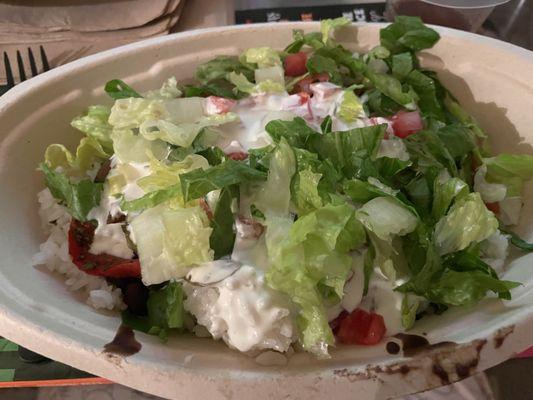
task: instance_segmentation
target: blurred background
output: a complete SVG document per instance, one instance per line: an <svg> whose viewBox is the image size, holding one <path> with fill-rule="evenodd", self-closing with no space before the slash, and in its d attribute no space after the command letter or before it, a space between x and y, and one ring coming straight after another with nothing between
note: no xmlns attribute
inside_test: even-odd
<svg viewBox="0 0 533 400"><path fill-rule="evenodd" d="M4 59L0 66L0 95L18 82L44 71L94 53L144 39L188 30L227 25L287 21L310 21L343 16L355 22L384 22L392 20L395 15L418 15L426 22L465 30L500 39L533 50L533 0L290 0L0 0L0 51ZM35 399L44 400L61 399L112 400L155 399L156 397L137 392L43 357L0 338L0 399ZM431 391L402 398L405 400L426 399L433 400L492 399L533 400L533 357L516 358L461 382Z"/></svg>
<svg viewBox="0 0 533 400"><path fill-rule="evenodd" d="M34 54L44 49L48 66L52 68L90 54L147 38L194 29L235 24L287 21L309 21L342 16L357 22L380 22L391 20L396 14L419 15L426 22L476 32L508 41L529 49L533 49L533 0L430 0L426 2L419 0L178 0L0 0L0 51L10 60L15 82L20 82L21 78L17 62L18 56L27 70L30 64L28 48L32 48ZM6 85L6 68L0 68L0 85ZM37 53L37 69L43 69ZM449 5L469 7L465 8L450 8ZM29 75L29 71L23 71L23 75Z"/></svg>

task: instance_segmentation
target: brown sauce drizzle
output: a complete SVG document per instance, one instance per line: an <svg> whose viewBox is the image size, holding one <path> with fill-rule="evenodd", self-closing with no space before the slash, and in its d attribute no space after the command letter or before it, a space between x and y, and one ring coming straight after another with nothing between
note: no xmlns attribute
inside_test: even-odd
<svg viewBox="0 0 533 400"><path fill-rule="evenodd" d="M111 353L124 356L130 356L140 351L142 346L135 338L134 331L129 327L121 324L118 329L116 334L112 341L104 346L104 352Z"/></svg>
<svg viewBox="0 0 533 400"><path fill-rule="evenodd" d="M445 342L439 342L434 344L430 344L428 340L423 336L411 334L399 333L393 337L399 339L402 343L402 349L404 356L411 357L421 352L453 344L453 342L443 341Z"/></svg>

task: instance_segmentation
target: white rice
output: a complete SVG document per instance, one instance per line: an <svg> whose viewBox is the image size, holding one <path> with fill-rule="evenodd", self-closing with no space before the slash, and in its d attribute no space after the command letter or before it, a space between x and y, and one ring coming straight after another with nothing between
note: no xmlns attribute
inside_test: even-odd
<svg viewBox="0 0 533 400"><path fill-rule="evenodd" d="M54 271L64 275L65 283L70 290L75 291L81 290L87 294L87 304L97 309L124 309L125 305L122 300L122 294L120 289L108 284L105 278L89 275L79 269L72 263L68 250L68 234L71 218L65 207L61 206L47 188L37 194L40 206L39 211L44 232L49 235L47 240L40 245L40 252L35 255L32 261L33 265L45 265L50 271Z"/></svg>

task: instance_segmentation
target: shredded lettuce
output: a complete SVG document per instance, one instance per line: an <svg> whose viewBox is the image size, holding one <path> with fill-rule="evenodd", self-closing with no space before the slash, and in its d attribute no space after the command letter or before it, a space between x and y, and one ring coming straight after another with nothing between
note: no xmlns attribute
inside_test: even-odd
<svg viewBox="0 0 533 400"><path fill-rule="evenodd" d="M259 69L267 67L280 66L281 64L281 60L279 54L279 52L269 47L260 47L256 48L249 48L242 54L246 62L252 64L256 64Z"/></svg>
<svg viewBox="0 0 533 400"><path fill-rule="evenodd" d="M395 22L389 25L385 28L381 29L380 36L381 45L387 48L393 53L399 53L407 51L411 51L416 52L427 48L431 48L440 38L439 34L434 30L426 26L419 17L403 16L395 16Z"/></svg>
<svg viewBox="0 0 533 400"><path fill-rule="evenodd" d="M302 216L320 207L324 204L318 192L318 185L321 178L322 174L314 172L306 168L305 170L299 171L294 186L294 194L293 199L296 206L298 215Z"/></svg>
<svg viewBox="0 0 533 400"><path fill-rule="evenodd" d="M489 182L504 184L507 188L507 197L521 196L522 191L522 187L525 181L533 178L533 156L523 154L519 155L509 154L501 154L494 157L484 159L483 161L487 168L486 180Z"/></svg>
<svg viewBox="0 0 533 400"><path fill-rule="evenodd" d="M390 242L393 235L397 235L401 236L414 231L418 223L418 218L412 212L395 200L389 197L376 197L366 203L360 208L356 212L357 217L369 231L373 232L377 237L385 241Z"/></svg>
<svg viewBox="0 0 533 400"><path fill-rule="evenodd" d="M498 227L498 222L493 213L488 210L483 202L479 193L470 193L458 201L453 204L449 212L436 223L434 235L438 250L441 255L447 254L465 249L472 243L479 243L494 233Z"/></svg>
<svg viewBox="0 0 533 400"><path fill-rule="evenodd" d="M345 90L343 94L342 100L339 106L338 113L337 111L339 117L346 122L354 122L359 118L364 115L363 106L358 98L352 90Z"/></svg>
<svg viewBox="0 0 533 400"><path fill-rule="evenodd" d="M356 248L365 241L364 229L356 219L353 208L347 205L326 205L298 219L291 227L287 239L276 241L275 249L269 248L269 257L276 261L267 274L267 281L270 286L287 294L300 308L298 323L301 334L300 341L305 349L323 357L327 357L327 346L333 344L334 339L326 315L324 301L320 288L329 287L339 299L342 295L343 287L352 263L352 258L347 252Z"/></svg>
<svg viewBox="0 0 533 400"><path fill-rule="evenodd" d="M255 70L255 83L260 84L263 82L269 82L278 83L281 85L285 86L285 82L284 71L281 66L273 66L271 67L259 68Z"/></svg>
<svg viewBox="0 0 533 400"><path fill-rule="evenodd" d="M100 162L108 158L109 154L105 151L97 140L91 137L85 137L80 142L76 150L75 156L64 146L60 144L53 144L48 146L45 152L45 164L53 170L59 167L70 175L84 175L87 170L91 169L96 162Z"/></svg>
<svg viewBox="0 0 533 400"><path fill-rule="evenodd" d="M198 135L204 128L212 126L217 126L228 123L233 122L238 120L238 116L233 113L227 113L223 114L217 114L200 118L195 122L176 124L163 120L151 120L143 122L139 127L139 131L142 136L149 140L154 140L159 139L171 144L183 147L189 147Z"/></svg>
<svg viewBox="0 0 533 400"><path fill-rule="evenodd" d="M288 215L291 195L290 188L291 184L291 180L296 171L296 165L294 152L287 142L282 138L273 153L270 162L267 180L257 190L254 200L254 204L264 215L274 215L283 216Z"/></svg>
<svg viewBox="0 0 533 400"><path fill-rule="evenodd" d="M192 266L213 260L213 252L210 248L209 241L212 229L205 213L200 207L178 208L170 208L163 204L152 208L148 208L130 222L130 226L136 241L141 267L142 280L145 285L158 284L169 280L182 278Z"/></svg>
<svg viewBox="0 0 533 400"><path fill-rule="evenodd" d="M267 80L255 84L251 82L242 74L238 74L232 71L228 76L229 81L234 84L237 90L246 93L253 94L257 94L271 92L284 92L285 90L284 84L267 79Z"/></svg>
<svg viewBox="0 0 533 400"><path fill-rule="evenodd" d="M152 158L161 159L165 158L168 154L169 149L167 144L165 142L158 140L148 140L139 135L134 134L132 130L126 129L115 129L112 134L114 153L118 160L123 163L134 162L149 162Z"/></svg>
<svg viewBox="0 0 533 400"><path fill-rule="evenodd" d="M43 163L39 168L43 173L45 178L45 182L51 193L54 197L64 203L69 210L70 214L76 219L81 221L85 221L90 210L99 204L103 187L103 183L95 183L88 179L86 179L76 183L72 183L67 176L59 172L53 170L47 165Z"/></svg>
<svg viewBox="0 0 533 400"><path fill-rule="evenodd" d="M107 106L99 105L92 106L89 106L86 113L73 119L71 122L71 126L79 130L84 133L89 137L96 139L107 153L112 152L112 141L110 136L111 134L112 128L108 121L111 111Z"/></svg>
<svg viewBox="0 0 533 400"><path fill-rule="evenodd" d="M175 77L170 77L165 81L160 89L155 91L151 91L146 93L145 97L152 99L172 99L177 98L182 96L182 92L177 85L177 81Z"/></svg>
<svg viewBox="0 0 533 400"><path fill-rule="evenodd" d="M338 17L340 18L322 20L321 23L322 42L325 44L331 44L333 32L336 29L343 26L350 25L351 21L344 17Z"/></svg>

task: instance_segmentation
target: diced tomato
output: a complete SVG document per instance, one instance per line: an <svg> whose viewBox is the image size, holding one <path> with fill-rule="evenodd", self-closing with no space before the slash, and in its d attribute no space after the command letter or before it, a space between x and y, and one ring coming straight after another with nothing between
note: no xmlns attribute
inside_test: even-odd
<svg viewBox="0 0 533 400"><path fill-rule="evenodd" d="M491 203L485 203L485 204L487 208L488 209L493 212L493 213L498 215L500 212L500 207L499 202L493 202Z"/></svg>
<svg viewBox="0 0 533 400"><path fill-rule="evenodd" d="M329 325L332 331L336 336L338 331L339 330L341 321L347 317L349 315L347 311L343 310L341 312L336 318L329 322Z"/></svg>
<svg viewBox="0 0 533 400"><path fill-rule="evenodd" d="M212 221L214 217L213 213L209 205L205 199L203 198L202 198L199 200L199 204L206 214L209 220Z"/></svg>
<svg viewBox="0 0 533 400"><path fill-rule="evenodd" d="M89 275L93 275L114 278L141 277L140 263L138 259L126 259L106 254L101 254L97 255L89 253L89 250L94 237L95 226L90 222L81 222L72 218L68 235L69 251L73 263L81 270Z"/></svg>
<svg viewBox="0 0 533 400"><path fill-rule="evenodd" d="M230 158L233 160L238 161L246 160L248 157L248 153L240 151L235 151L237 152L232 152L226 155Z"/></svg>
<svg viewBox="0 0 533 400"><path fill-rule="evenodd" d="M419 112L417 111L409 112L401 111L392 117L392 125L395 135L401 138L405 138L413 134L418 132L423 129L423 122Z"/></svg>
<svg viewBox="0 0 533 400"><path fill-rule="evenodd" d="M236 101L232 99L225 98L216 96L209 96L205 99L207 100L206 105L206 110L208 114L221 114L229 112L233 107L236 103Z"/></svg>
<svg viewBox="0 0 533 400"><path fill-rule="evenodd" d="M385 334L386 333L386 329L383 317L381 315L374 313L370 313L364 310L357 308L340 322L337 334L337 338L343 343L350 344L373 345L379 343Z"/></svg>
<svg viewBox="0 0 533 400"><path fill-rule="evenodd" d="M329 75L326 73L320 73L318 74L311 75L302 79L295 84L294 88L292 93L303 93L312 94L310 87L311 84L315 82L325 82L329 81Z"/></svg>
<svg viewBox="0 0 533 400"><path fill-rule="evenodd" d="M299 97L299 105L301 105L305 104L309 101L310 97L309 93L303 92L298 93L297 94Z"/></svg>
<svg viewBox="0 0 533 400"><path fill-rule="evenodd" d="M307 55L303 52L297 52L299 53L291 54L287 55L284 61L285 75L293 77L299 76L305 74L307 71L306 63L307 61Z"/></svg>
<svg viewBox="0 0 533 400"><path fill-rule="evenodd" d="M325 72L321 72L323 73L314 74L313 76L316 81L323 82L328 82L329 80L329 74Z"/></svg>

